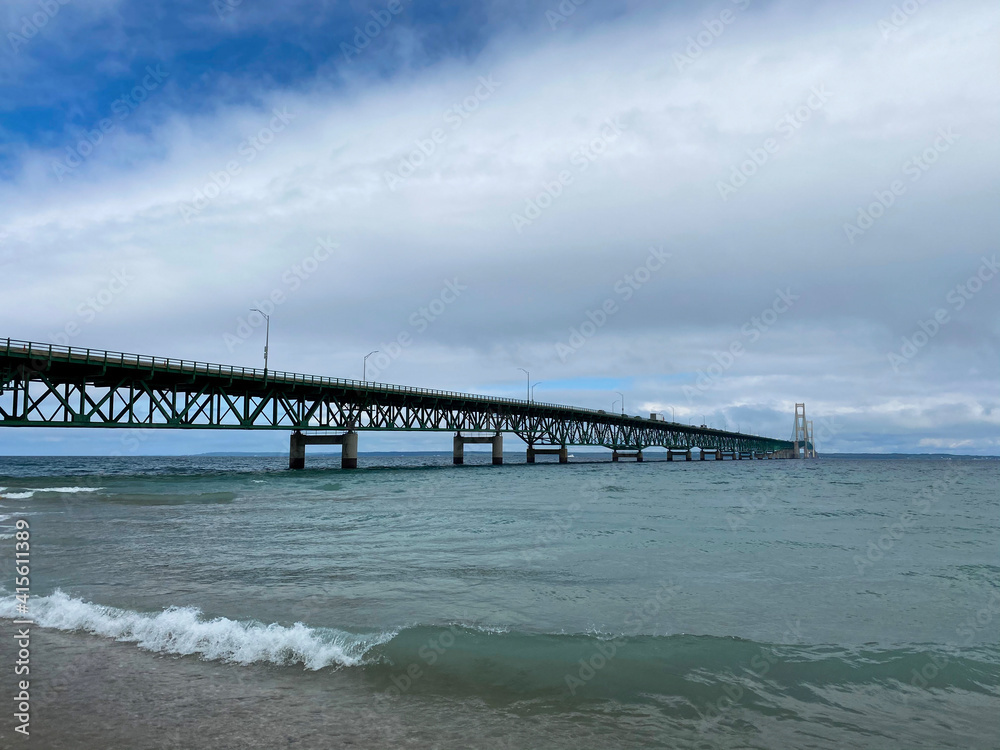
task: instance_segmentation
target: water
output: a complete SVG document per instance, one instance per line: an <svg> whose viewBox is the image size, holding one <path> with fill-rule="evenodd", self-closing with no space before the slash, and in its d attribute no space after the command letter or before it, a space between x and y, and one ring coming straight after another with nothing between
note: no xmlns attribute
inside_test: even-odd
<svg viewBox="0 0 1000 750"><path fill-rule="evenodd" d="M339 458L310 455L308 471L291 473L278 457L0 459L0 618L15 618L12 523L19 517L30 522L32 577L32 738L40 748L287 747L566 748L707 747L798 748L1000 748L1000 541L996 460L858 460L612 463L578 454L570 465L525 465L449 467L450 456L361 457L361 471L339 471ZM0 717L0 747L15 746L12 719ZM14 664L12 638L0 638L0 662ZM13 699L13 679L4 665L3 697ZM468 464L486 464L489 456L467 452Z"/></svg>

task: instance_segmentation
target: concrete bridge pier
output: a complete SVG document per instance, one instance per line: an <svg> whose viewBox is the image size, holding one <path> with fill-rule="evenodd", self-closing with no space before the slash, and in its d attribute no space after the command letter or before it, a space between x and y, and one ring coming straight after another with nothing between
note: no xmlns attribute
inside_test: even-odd
<svg viewBox="0 0 1000 750"><path fill-rule="evenodd" d="M289 470L300 470L305 468L305 451L306 443L303 435L299 431L294 431L290 437Z"/></svg>
<svg viewBox="0 0 1000 750"><path fill-rule="evenodd" d="M628 451L629 450L620 451L614 448L612 456L612 462L618 462L620 458L634 458L638 462L643 462L642 450Z"/></svg>
<svg viewBox="0 0 1000 750"><path fill-rule="evenodd" d="M560 464L568 463L568 449L565 445L561 446L555 446L536 448L533 444L529 444L527 451L527 462L530 464L536 463L535 458L538 455L558 455Z"/></svg>
<svg viewBox="0 0 1000 750"><path fill-rule="evenodd" d="M358 465L358 434L352 431L339 435L304 435L299 431L294 431L290 437L289 469L300 470L305 468L305 450L307 445L341 445L341 469L356 469Z"/></svg>
<svg viewBox="0 0 1000 750"><path fill-rule="evenodd" d="M720 448L720 450L715 451L715 458L718 462L723 460L723 453Z"/></svg>
<svg viewBox="0 0 1000 750"><path fill-rule="evenodd" d="M358 465L358 433L354 432L348 432L342 436L342 443L341 441L342 450L341 461L342 469L357 469Z"/></svg>
<svg viewBox="0 0 1000 750"><path fill-rule="evenodd" d="M461 432L457 432L453 441L453 465L464 465L464 444L492 444L492 465L503 465L503 441L502 434L498 432L494 436L480 437L470 437L462 436ZM529 445L529 463L533 463L533 458L530 454L531 449Z"/></svg>
<svg viewBox="0 0 1000 750"><path fill-rule="evenodd" d="M692 453L690 449L678 449L668 448L667 461L673 461L675 455L679 456L683 455L686 461L692 461Z"/></svg>

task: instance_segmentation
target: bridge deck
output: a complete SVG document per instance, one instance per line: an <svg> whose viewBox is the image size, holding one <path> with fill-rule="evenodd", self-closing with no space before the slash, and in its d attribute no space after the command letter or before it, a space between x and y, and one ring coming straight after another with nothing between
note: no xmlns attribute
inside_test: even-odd
<svg viewBox="0 0 1000 750"><path fill-rule="evenodd" d="M546 407L569 411L579 414L604 414L598 410L541 402L373 382L242 367L144 355L43 344L0 338L0 367L16 362L31 362L38 369L41 364L50 371L64 375L76 373L110 382L123 372L149 374L180 386L188 385L192 391L201 380L215 379L230 383L255 383L260 385L326 388L369 394L396 394L419 397L447 398L479 404L531 406L535 408ZM202 376L198 381L191 381L190 375Z"/></svg>
<svg viewBox="0 0 1000 750"><path fill-rule="evenodd" d="M599 445L633 448L654 445L717 450L770 452L791 448L791 443L763 437L661 421L579 407L483 395L232 366L187 360L0 339L0 426L216 428L306 430L417 430L513 432L532 444Z"/></svg>

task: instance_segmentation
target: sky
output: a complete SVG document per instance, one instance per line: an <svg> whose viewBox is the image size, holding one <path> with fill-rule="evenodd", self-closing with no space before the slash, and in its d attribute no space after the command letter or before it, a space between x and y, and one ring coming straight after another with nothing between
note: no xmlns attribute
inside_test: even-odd
<svg viewBox="0 0 1000 750"><path fill-rule="evenodd" d="M520 398L533 382L535 400L610 410L621 391L628 414L662 413L679 421L789 438L795 403L805 403L821 451L1000 454L999 87L1000 6L985 1L648 3L641 0L288 2L116 0L7 0L0 13L0 337L250 366L263 363L264 326L250 308L270 310L271 369L360 379L366 353L368 380ZM0 431L0 454L161 454L286 449L281 433L25 429ZM359 450L450 450L448 434L363 434Z"/></svg>

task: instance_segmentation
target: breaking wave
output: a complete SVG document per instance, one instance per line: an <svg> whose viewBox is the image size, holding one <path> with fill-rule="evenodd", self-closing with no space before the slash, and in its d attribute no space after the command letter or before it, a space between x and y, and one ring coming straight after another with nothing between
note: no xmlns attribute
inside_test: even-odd
<svg viewBox="0 0 1000 750"><path fill-rule="evenodd" d="M667 695L685 701L695 716L710 713L719 701L738 692L744 705L764 710L784 701L823 701L827 691L866 690L879 686L915 696L929 683L935 688L962 691L1000 699L1000 647L990 644L962 647L939 644L914 644L895 647L760 643L740 638L681 634L659 635L617 635L605 633L537 633L465 623L446 625L414 625L381 632L361 634L297 623L290 626L207 617L196 607L172 607L150 614L90 603L57 590L50 595L31 599L31 617L40 627L82 632L133 644L151 652L186 655L241 665L264 663L316 670L361 667L376 691L440 692L458 695L487 694L500 701L586 699L607 699L643 702ZM15 597L0 588L0 618L17 619Z"/></svg>
<svg viewBox="0 0 1000 750"><path fill-rule="evenodd" d="M125 642L133 642L143 649L155 652L183 655L197 655L204 659L236 663L244 665L265 662L280 665L300 664L312 670L338 666L355 666L363 663L365 653L375 645L391 639L394 633L360 635L332 629L312 628L300 623L289 626L236 621L225 618L206 619L196 607L170 607L158 613L143 613L90 603L56 590L52 595L31 599L31 617L39 626L67 631L81 631ZM15 619L15 599L5 592L0 601L0 617Z"/></svg>
<svg viewBox="0 0 1000 750"><path fill-rule="evenodd" d="M7 492L7 488L0 488L1 496L7 499L28 499L40 494L72 494L96 492L100 491L104 488L98 487L82 487L72 486L68 487L40 488L26 489L16 492Z"/></svg>

